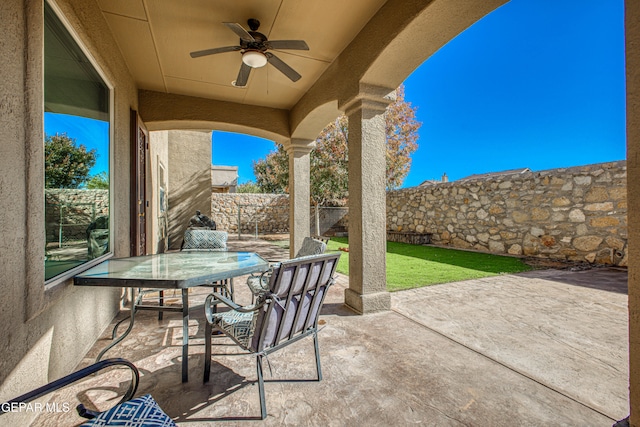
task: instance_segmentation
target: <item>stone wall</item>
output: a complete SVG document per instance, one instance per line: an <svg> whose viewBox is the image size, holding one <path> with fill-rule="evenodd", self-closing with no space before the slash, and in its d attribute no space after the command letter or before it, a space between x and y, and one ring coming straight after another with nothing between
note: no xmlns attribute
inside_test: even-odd
<svg viewBox="0 0 640 427"><path fill-rule="evenodd" d="M387 231L394 233L429 233L433 244L504 254L531 256L556 260L627 265L627 243L626 162L616 162L503 176L488 177L392 191L387 194ZM257 222L259 234L288 232L288 195L249 194L214 194L212 196L212 217L217 223L219 229L237 233L238 213L239 205L241 210L241 232L254 234ZM347 215L340 213L340 220L331 222L333 230L347 231ZM327 228L321 211L321 234L330 235ZM311 223L312 235L316 225ZM314 223L314 209L310 215Z"/></svg>
<svg viewBox="0 0 640 427"><path fill-rule="evenodd" d="M257 226L258 234L273 233L287 233L289 228L289 196L281 194L257 194L235 193L213 193L211 200L211 217L216 223L218 229L234 233L238 233L238 213L240 209L240 232L254 234Z"/></svg>
<svg viewBox="0 0 640 427"><path fill-rule="evenodd" d="M627 216L626 161L585 166L446 183L424 187L416 187L389 192L387 198L387 230L423 233L432 233L432 243L489 252L531 256L570 261L584 261L600 263L626 265L627 253Z"/></svg>
<svg viewBox="0 0 640 427"><path fill-rule="evenodd" d="M240 208L241 233L256 234L256 222L258 234L289 233L289 196L285 194L259 194L237 193L212 193L212 217L217 225L218 229L237 234L238 210ZM310 235L339 236L347 235L348 223L348 207L321 207L318 212L318 217L316 222L316 208L311 205L310 210Z"/></svg>
<svg viewBox="0 0 640 427"><path fill-rule="evenodd" d="M85 189L45 189L46 230L47 242L54 242L60 239L67 240L86 240L86 230L90 223L99 217L109 215L109 191L98 189L91 190ZM62 236L59 234L62 225Z"/></svg>

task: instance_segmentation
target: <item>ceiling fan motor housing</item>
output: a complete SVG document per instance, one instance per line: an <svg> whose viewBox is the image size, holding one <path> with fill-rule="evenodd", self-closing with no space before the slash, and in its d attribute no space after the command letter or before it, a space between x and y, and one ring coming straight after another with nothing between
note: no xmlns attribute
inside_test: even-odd
<svg viewBox="0 0 640 427"><path fill-rule="evenodd" d="M254 31L247 32L256 40L254 41L249 41L240 39L240 44L242 48L247 49L258 50L263 51L268 50L264 43L268 40L266 36L260 32Z"/></svg>

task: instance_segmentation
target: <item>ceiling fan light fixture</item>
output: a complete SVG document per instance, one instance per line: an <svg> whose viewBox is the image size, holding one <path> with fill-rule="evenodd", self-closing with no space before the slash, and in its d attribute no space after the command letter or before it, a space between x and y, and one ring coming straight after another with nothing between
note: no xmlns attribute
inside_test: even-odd
<svg viewBox="0 0 640 427"><path fill-rule="evenodd" d="M267 63L267 58L262 52L255 50L246 50L242 55L242 59L243 63L250 67L255 68L259 68L265 66Z"/></svg>

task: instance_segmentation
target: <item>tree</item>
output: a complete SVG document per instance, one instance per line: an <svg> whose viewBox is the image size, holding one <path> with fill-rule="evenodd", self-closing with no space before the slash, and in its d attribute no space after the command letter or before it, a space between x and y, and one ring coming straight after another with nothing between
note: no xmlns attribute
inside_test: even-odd
<svg viewBox="0 0 640 427"><path fill-rule="evenodd" d="M386 134L387 152L386 156L387 190L396 189L400 187L409 173L412 161L411 156L417 149L418 130L422 124L415 119L416 108L412 107L410 103L405 101L404 85L400 85L396 92L397 99L387 107L385 115L386 121Z"/></svg>
<svg viewBox="0 0 640 427"><path fill-rule="evenodd" d="M109 189L109 179L106 171L103 171L95 175L94 175L86 181L86 185L85 185L87 189Z"/></svg>
<svg viewBox="0 0 640 427"><path fill-rule="evenodd" d="M45 135L45 188L77 188L88 180L90 168L96 164L97 153L95 149L87 151L86 147L81 144L77 146L76 139L68 137L66 133L51 135Z"/></svg>
<svg viewBox="0 0 640 427"><path fill-rule="evenodd" d="M253 162L254 175L256 176L256 184L263 193L272 193L279 194L287 192L288 174L288 157L282 145L277 145L276 150L269 153L266 158Z"/></svg>
<svg viewBox="0 0 640 427"><path fill-rule="evenodd" d="M259 186L255 183L251 181L249 181L244 183L237 186L236 192L239 193L262 193L262 192Z"/></svg>
<svg viewBox="0 0 640 427"><path fill-rule="evenodd" d="M348 195L348 119L344 114L326 126L316 140L316 147L310 154L311 171L310 184L311 197L314 203L322 205L330 204L335 205L344 204L344 200ZM402 85L396 90L396 100L388 106L385 113L387 150L386 157L386 165L387 189L399 188L408 174L411 166L411 155L417 148L418 130L422 124L415 119L416 108L405 100L404 86ZM288 191L288 156L282 145L277 145L276 149L265 158L253 163L254 172L257 184L263 192L274 193L284 193Z"/></svg>

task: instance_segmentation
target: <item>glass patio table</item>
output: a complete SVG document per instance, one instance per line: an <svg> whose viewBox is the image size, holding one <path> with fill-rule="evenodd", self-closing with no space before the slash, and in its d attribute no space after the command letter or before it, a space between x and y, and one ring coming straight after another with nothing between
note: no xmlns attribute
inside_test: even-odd
<svg viewBox="0 0 640 427"><path fill-rule="evenodd" d="M208 252L182 251L177 252L135 257L109 259L98 265L93 267L74 277L74 284L78 286L120 287L131 289L131 299L130 324L126 331L103 350L97 357L97 362L111 348L125 338L133 327L136 311L133 306L135 288L182 289L182 308L159 307L163 310L181 311L183 320L182 365L182 382L188 381L188 325L189 319L188 288L204 285L214 286L221 281L246 274L265 271L269 268L268 262L255 253L247 252Z"/></svg>

